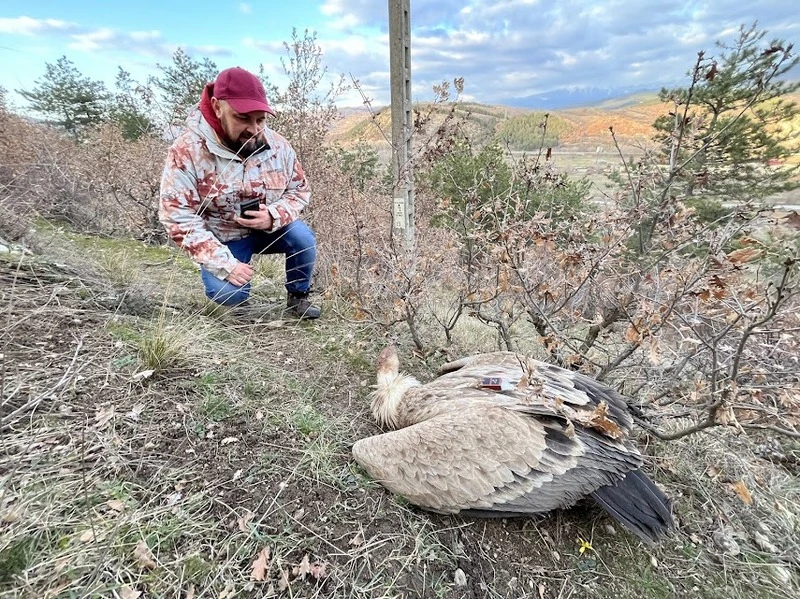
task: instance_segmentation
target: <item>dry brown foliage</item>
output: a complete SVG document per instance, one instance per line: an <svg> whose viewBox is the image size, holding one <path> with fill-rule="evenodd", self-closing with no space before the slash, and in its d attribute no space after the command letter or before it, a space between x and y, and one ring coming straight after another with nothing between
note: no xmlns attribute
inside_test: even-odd
<svg viewBox="0 0 800 599"><path fill-rule="evenodd" d="M320 278L352 304L352 316L390 329L402 323L423 356L441 349L456 353L485 349L474 338L495 338L497 348L523 351L611 382L629 396L643 426L662 439L673 439L718 425L763 429L800 437L800 370L798 366L798 274L797 215L776 213L753 202L738 205L732 214L713 222L701 219L679 194L663 193L664 182L674 175L655 167L656 157L647 153L613 198L601 206L588 206L566 218L543 211L530 214L530 207L515 194L494 197L482 204L468 201L447 227L431 225L431 216L454 209L436 189L418 188L415 246L409 251L401 231L392 229L389 193L379 190L377 178L366 191L359 191L342 176L328 180L323 187L338 191L318 201L316 226L323 244ZM449 152L463 128L455 115L417 146L417 169L424 172ZM547 163L544 150L535 160L522 163L513 175L542 196L553 192L562 181ZM478 198L480 190L491 183L492 172L485 172L460 191L462 198ZM697 419L686 427L671 424L686 415Z"/></svg>
<svg viewBox="0 0 800 599"><path fill-rule="evenodd" d="M0 199L11 218L5 222L1 234L15 240L23 235L33 217L38 216L70 223L75 229L105 235L124 234L151 240L164 240L163 230L156 217L158 191L167 143L149 135L134 141L125 140L119 130L109 124L87 131L77 140L49 125L33 123L0 108Z"/></svg>

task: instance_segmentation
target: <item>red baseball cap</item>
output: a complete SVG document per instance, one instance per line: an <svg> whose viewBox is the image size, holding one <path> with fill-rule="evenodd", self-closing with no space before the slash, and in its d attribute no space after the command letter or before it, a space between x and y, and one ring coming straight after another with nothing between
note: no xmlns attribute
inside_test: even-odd
<svg viewBox="0 0 800 599"><path fill-rule="evenodd" d="M256 76L246 70L239 67L232 67L219 72L214 85L213 96L220 100L226 100L236 112L243 114L256 111L265 111L274 116L275 114L268 103L264 86Z"/></svg>

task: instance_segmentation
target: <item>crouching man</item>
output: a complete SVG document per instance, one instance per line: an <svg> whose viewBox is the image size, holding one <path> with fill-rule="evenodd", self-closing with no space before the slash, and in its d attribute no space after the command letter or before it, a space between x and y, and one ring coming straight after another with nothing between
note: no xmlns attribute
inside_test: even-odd
<svg viewBox="0 0 800 599"><path fill-rule="evenodd" d="M289 141L266 126L267 115L275 115L268 103L263 85L255 75L237 66L221 71L215 81L206 85L197 108L188 118L184 129L169 149L161 181L159 217L169 236L199 265L206 295L216 303L236 307L248 300L254 270L250 264L253 254L280 253L285 255L287 311L298 318L311 319L320 317L320 309L309 301L308 296L316 255L316 243L313 231L299 218L310 201L311 192L302 168Z"/></svg>

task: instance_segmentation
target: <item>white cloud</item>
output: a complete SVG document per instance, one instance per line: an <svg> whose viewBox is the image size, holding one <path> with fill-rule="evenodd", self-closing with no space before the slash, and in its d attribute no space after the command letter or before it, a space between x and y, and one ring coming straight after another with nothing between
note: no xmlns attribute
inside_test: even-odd
<svg viewBox="0 0 800 599"><path fill-rule="evenodd" d="M432 85L458 77L465 77L466 95L483 102L524 103L527 96L545 94L552 99L571 90L649 88L682 84L700 49L716 55L715 40L733 40L740 25L749 25L757 17L759 27L769 30L768 38L779 37L800 43L796 11L787 0L718 0L714 2L691 0L651 0L637 3L627 0L431 0L411 0L411 60L414 100L430 99ZM90 28L60 19L0 18L0 33L35 38L35 43L54 47L59 40L74 50L106 53L125 52L125 59L169 58L179 45L194 56L224 57L235 56L240 63L261 61L270 76L278 82L283 72L279 58L287 56L281 39L249 37L237 42L221 36L202 39L211 45L188 47L180 37L187 35L178 23L174 30L123 31L106 28ZM379 104L389 101L388 7L385 0L322 0L318 15L308 15L323 53L322 60L333 78L341 73L359 80L363 90ZM259 5L237 1L238 14L250 14Z"/></svg>
<svg viewBox="0 0 800 599"><path fill-rule="evenodd" d="M15 35L33 36L46 34L56 32L65 33L78 30L79 26L74 23L53 19L36 19L24 16L13 18L0 18L0 32Z"/></svg>
<svg viewBox="0 0 800 599"><path fill-rule="evenodd" d="M732 41L740 25L748 26L757 18L759 27L767 29L771 38L797 36L796 11L783 0L753 0L744 4L735 0L699 3L694 0L651 0L642 4L624 0L561 0L555 4L538 0L413 0L411 7L412 40L411 49L414 91L429 96L432 84L463 75L468 93L486 102L516 102L529 95L546 93L554 98L560 90L649 88L683 84L685 72L690 69L698 50L719 53L713 42L720 39ZM321 11L335 23L335 30L356 34L375 31L381 46L387 47L387 3L370 0L326 0ZM388 73L382 83L379 72L386 71L385 52L376 54L372 45L355 44L349 52L320 36L320 43L331 50L324 55L331 70L352 71L358 78L365 71L376 89L383 87L382 96L388 102Z"/></svg>
<svg viewBox="0 0 800 599"><path fill-rule="evenodd" d="M163 37L161 32L157 30L152 30L150 31L136 31L129 33L130 37L133 41L140 42L146 42L160 41Z"/></svg>
<svg viewBox="0 0 800 599"><path fill-rule="evenodd" d="M119 41L119 36L112 29L104 28L81 34L76 34L71 36L74 41L68 44L68 48L75 50L89 52L97 51L115 45L115 41Z"/></svg>

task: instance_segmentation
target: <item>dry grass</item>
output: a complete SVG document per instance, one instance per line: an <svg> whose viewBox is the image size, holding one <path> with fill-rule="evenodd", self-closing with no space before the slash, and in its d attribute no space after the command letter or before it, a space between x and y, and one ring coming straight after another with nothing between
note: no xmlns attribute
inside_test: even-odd
<svg viewBox="0 0 800 599"><path fill-rule="evenodd" d="M0 261L2 369L0 495L0 597L441 597L786 597L798 583L800 488L796 480L798 446L718 429L674 443L646 446L654 476L675 499L680 529L656 548L645 548L589 505L534 520L485 521L425 515L368 480L350 458L349 445L356 439L376 431L367 414L366 398L373 375L371 363L382 341L368 325L354 325L330 316L313 324L294 322L255 324L238 320L228 313L207 315L197 295L197 273L176 264L136 269L141 276L114 278L84 259L66 261L73 240L64 232L50 231L41 256L8 255ZM267 291L259 301L280 303L282 273L269 258L257 267ZM160 290L149 310L130 311L125 302L144 288ZM436 364L407 360L406 366L424 378ZM475 332L466 320L457 334L464 345ZM580 554L578 538L590 540L594 550ZM266 547L270 555L254 573L253 564ZM116 264L111 243L102 264ZM725 539L734 539L740 551L723 548ZM750 491L751 504L744 500L739 481ZM345 312L348 302L331 298ZM131 255L123 241L119 253ZM480 338L481 348L494 340Z"/></svg>

